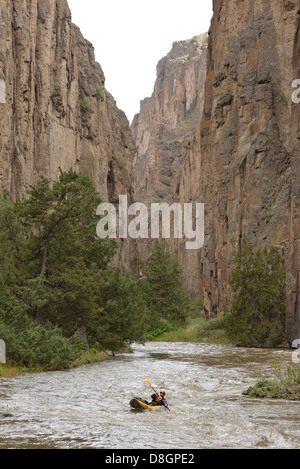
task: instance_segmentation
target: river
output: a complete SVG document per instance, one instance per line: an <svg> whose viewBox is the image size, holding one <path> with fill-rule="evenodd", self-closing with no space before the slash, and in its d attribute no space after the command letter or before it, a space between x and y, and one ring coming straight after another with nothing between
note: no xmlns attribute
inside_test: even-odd
<svg viewBox="0 0 300 469"><path fill-rule="evenodd" d="M263 350L236 348L224 345L168 343L156 342L134 346L134 353L117 356L101 363L88 365L68 371L37 374L26 374L11 378L0 378L0 426L0 449L74 449L269 449L300 449L300 402L251 399L241 394L261 375L266 376L271 373L271 361L278 356L285 361L291 360L291 352L287 350ZM149 379L158 390L161 386L167 390L167 399L173 414L162 408L158 412L136 411L130 408L129 401L135 395L150 399L151 390L144 378Z"/></svg>

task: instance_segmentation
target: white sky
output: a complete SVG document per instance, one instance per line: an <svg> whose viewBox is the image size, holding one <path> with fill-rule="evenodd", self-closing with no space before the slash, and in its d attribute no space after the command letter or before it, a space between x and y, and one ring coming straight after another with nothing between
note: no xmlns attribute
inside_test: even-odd
<svg viewBox="0 0 300 469"><path fill-rule="evenodd" d="M72 20L81 30L85 38L94 44L96 60L100 63L106 78L106 88L114 97L119 108L125 112L130 122L139 110L140 101L146 97L151 97L156 77L156 63L169 52L173 42L190 38L208 31L212 15L212 0L152 0L148 2L141 0L68 0L72 15Z"/></svg>

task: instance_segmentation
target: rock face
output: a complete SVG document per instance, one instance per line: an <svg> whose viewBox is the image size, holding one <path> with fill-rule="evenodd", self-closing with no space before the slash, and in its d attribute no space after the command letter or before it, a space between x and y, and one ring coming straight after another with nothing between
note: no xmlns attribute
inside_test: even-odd
<svg viewBox="0 0 300 469"><path fill-rule="evenodd" d="M1 105L0 150L0 188L14 199L18 198L42 174L51 179L57 178L60 169L65 170L72 168L86 172L92 176L104 200L116 200L120 194L132 192L130 180L135 149L127 119L124 113L117 108L114 99L105 88L105 79L101 66L95 61L93 45L84 38L79 29L71 22L71 14L66 0L33 0L25 9L24 2L17 0L0 0L0 101ZM119 169L115 157L116 152L122 153L125 158L126 166L124 170Z"/></svg>
<svg viewBox="0 0 300 469"><path fill-rule="evenodd" d="M133 136L137 149L137 153L134 165L135 179L135 197L138 202L142 202L149 206L153 203L191 202L197 199L198 189L196 185L196 178L192 183L192 178L199 174L198 161L200 146L195 144L196 139L195 135L199 135L199 127L204 100L204 89L206 74L206 63L208 34L204 34L191 39L174 43L171 51L157 65L157 78L152 96L142 101L139 114L135 116L132 125ZM177 240L171 239L171 243L175 252L180 253L190 292L196 296L199 292L199 268L198 257L182 248L184 243ZM149 240L139 240L137 244L140 257L145 260L151 252L153 241Z"/></svg>
<svg viewBox="0 0 300 469"><path fill-rule="evenodd" d="M132 197L132 172L135 150L128 121L124 113L117 108L114 99L105 88L105 79L101 66L95 61L93 45L84 39L79 29L72 22L67 0L34 0L26 3L20 0L0 0L0 192L8 194L13 200L18 199L38 178L42 174L52 181L58 177L60 170L74 169L91 175L103 200L116 203L120 193ZM119 167L116 160L117 152L123 155L126 163L124 168Z"/></svg>
<svg viewBox="0 0 300 469"><path fill-rule="evenodd" d="M290 342L300 337L300 170L299 127L300 105L292 102L292 81L300 77L299 61L300 57L300 0L215 0L213 17L209 37L203 113L201 118L193 122L180 144L170 137L170 129L176 128L184 109L174 97L183 95L182 90L194 90L190 82L173 82L176 72L164 73L162 66L158 66L158 78L153 97L142 103L140 115L133 122L133 132L138 150L136 165L136 192L147 200L157 197L163 200L188 202L195 200L205 203L205 245L201 251L187 253L180 242L173 243L174 249L182 257L190 291L201 294L207 315L219 314L223 304L231 301L227 285L234 254L239 248L244 233L258 247L275 244L286 259L288 281L287 290L287 334ZM182 64L177 62L177 73L181 76ZM164 97L167 86L170 90L169 100ZM173 108L163 113L166 103Z"/></svg>
<svg viewBox="0 0 300 469"><path fill-rule="evenodd" d="M160 201L169 195L172 182L181 164L181 154L184 140L191 135L200 120L204 99L204 87L206 72L207 33L187 41L175 42L171 51L157 64L157 78L152 97L141 101L140 113L135 116L132 125L132 131L137 150L137 154L135 162L135 186L136 198L151 201L156 200Z"/></svg>
<svg viewBox="0 0 300 469"><path fill-rule="evenodd" d="M223 301L227 299L226 286L233 254L238 248L244 233L258 246L276 244L286 258L288 279L287 321L288 337L290 341L300 337L300 309L299 273L300 269L299 208L300 171L299 160L299 122L300 106L292 102L292 81L299 77L299 23L300 1L249 0L243 2L216 0L214 4L214 14L211 26L204 111L201 123L201 188L206 207L206 245L203 254L203 286L209 300L206 304L209 312L218 312Z"/></svg>

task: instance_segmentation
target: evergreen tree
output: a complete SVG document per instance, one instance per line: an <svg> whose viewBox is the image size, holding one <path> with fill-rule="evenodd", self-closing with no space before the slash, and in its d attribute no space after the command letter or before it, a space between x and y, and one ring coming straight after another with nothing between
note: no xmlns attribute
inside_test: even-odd
<svg viewBox="0 0 300 469"><path fill-rule="evenodd" d="M236 254L229 284L232 289L234 296L230 310L225 310L224 326L230 339L243 345L249 346L270 347L282 343L285 335L286 293L286 281L284 261L275 247L258 250L244 237L240 252Z"/></svg>
<svg viewBox="0 0 300 469"><path fill-rule="evenodd" d="M15 263L18 267L15 274L18 282L30 286L31 294L28 299L32 316L41 323L48 321L62 328L66 335L71 335L78 328L84 325L89 327L95 314L101 315L102 308L98 306L97 298L98 294L97 289L101 283L101 278L114 252L115 245L109 241L97 239L95 229L97 222L96 209L101 200L88 176L70 171L66 173L61 173L59 180L51 186L50 182L44 178L31 190L23 200L15 204L14 215L20 221L24 235L15 253Z"/></svg>
<svg viewBox="0 0 300 469"><path fill-rule="evenodd" d="M129 272L122 274L119 268L115 268L110 269L104 285L101 291L101 299L103 306L103 319L96 329L97 335L101 343L105 343L106 347L113 351L117 350L125 344L129 344L133 342L139 342L143 341L148 312L147 305L139 288L139 284Z"/></svg>
<svg viewBox="0 0 300 469"><path fill-rule="evenodd" d="M98 220L96 209L101 200L90 178L82 174L78 174L71 170L66 173L62 172L58 181L52 184L44 178L20 201L12 204L3 199L0 205L0 328L8 341L8 350L12 351L12 341L21 345L9 356L22 362L22 343L24 352L23 361L27 363L29 359L38 363L42 356L60 363L67 349L71 360L72 356L69 342L63 340L70 337L80 328L85 327L90 339L114 350L131 341L140 340L143 333L143 322L140 314L143 309L138 303L140 298L137 294L135 282L127 275L122 275L118 270L111 267L110 263L118 244L109 240L101 240L96 237L96 228ZM44 349L41 345L39 337L45 337ZM51 347L52 342L52 359L48 353ZM61 356L56 355L61 349Z"/></svg>
<svg viewBox="0 0 300 469"><path fill-rule="evenodd" d="M145 289L149 314L149 327L153 329L161 319L171 322L175 326L181 326L185 324L190 305L190 301L184 285L182 270L178 257L172 254L166 240L156 241L154 249L144 269L145 280L142 279L140 283Z"/></svg>

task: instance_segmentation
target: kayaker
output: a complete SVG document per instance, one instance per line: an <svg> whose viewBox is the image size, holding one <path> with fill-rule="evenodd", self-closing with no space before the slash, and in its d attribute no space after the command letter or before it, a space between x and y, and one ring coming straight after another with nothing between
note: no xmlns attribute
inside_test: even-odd
<svg viewBox="0 0 300 469"><path fill-rule="evenodd" d="M163 406L168 407L168 404L165 398L166 392L165 390L161 390L160 393L157 392L151 395L152 402L149 404L147 405L158 406Z"/></svg>

